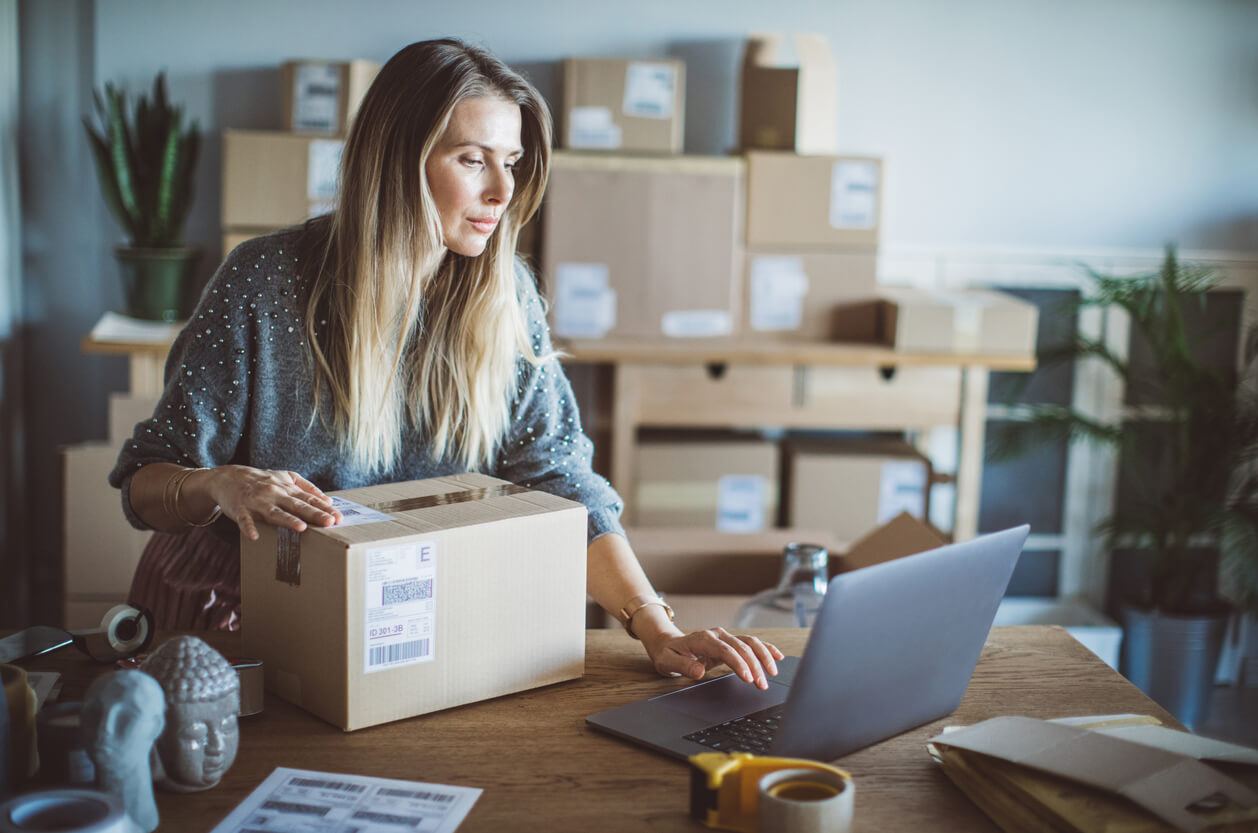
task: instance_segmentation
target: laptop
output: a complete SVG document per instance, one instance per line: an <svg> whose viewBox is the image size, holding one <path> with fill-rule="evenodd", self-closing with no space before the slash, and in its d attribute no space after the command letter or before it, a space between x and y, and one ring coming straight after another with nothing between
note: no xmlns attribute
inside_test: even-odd
<svg viewBox="0 0 1258 833"><path fill-rule="evenodd" d="M837 575L831 580L802 655L777 662L779 672L765 692L731 674L589 716L586 721L595 728L678 758L711 751L736 751L828 761L954 712L962 699L1030 528L1025 525Z"/></svg>

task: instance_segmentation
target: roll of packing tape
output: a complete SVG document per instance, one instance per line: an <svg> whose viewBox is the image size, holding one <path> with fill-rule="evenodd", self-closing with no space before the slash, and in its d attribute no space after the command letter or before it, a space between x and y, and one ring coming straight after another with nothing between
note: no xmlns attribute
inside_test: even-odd
<svg viewBox="0 0 1258 833"><path fill-rule="evenodd" d="M155 631L152 614L147 610L127 605L117 605L106 612L99 629L73 632L75 643L92 658L104 662L110 662L137 654L144 650L151 641Z"/></svg>
<svg viewBox="0 0 1258 833"><path fill-rule="evenodd" d="M9 775L12 785L20 789L23 781L34 773L38 766L38 758L36 744L36 696L28 681L27 672L19 666L0 663L0 681L3 685L5 704L9 720Z"/></svg>
<svg viewBox="0 0 1258 833"><path fill-rule="evenodd" d="M782 769L761 777L758 788L758 829L763 833L847 833L851 828L854 806L854 786L850 780L831 770L799 769Z"/></svg>
<svg viewBox="0 0 1258 833"><path fill-rule="evenodd" d="M240 682L240 705L238 715L247 716L258 714L263 711L265 691L264 681L263 664L261 660L229 657L228 661L237 672Z"/></svg>
<svg viewBox="0 0 1258 833"><path fill-rule="evenodd" d="M117 800L106 793L90 790L60 789L20 796L0 806L0 833L25 833L29 831L61 831L65 833L127 833L130 823Z"/></svg>

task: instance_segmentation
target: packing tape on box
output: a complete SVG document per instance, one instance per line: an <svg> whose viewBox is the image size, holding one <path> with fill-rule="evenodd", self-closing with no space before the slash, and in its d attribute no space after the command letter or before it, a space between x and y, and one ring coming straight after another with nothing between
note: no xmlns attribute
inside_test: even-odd
<svg viewBox="0 0 1258 833"><path fill-rule="evenodd" d="M503 484L491 487L475 487L457 491L364 505L366 509L379 513L387 514L481 500L494 497L514 495L532 491L524 487L513 484ZM300 532L280 527L277 531L276 580L296 586L300 584L301 562Z"/></svg>
<svg viewBox="0 0 1258 833"><path fill-rule="evenodd" d="M824 763L802 759L761 757L746 753L702 753L690 757L691 769L690 815L708 827L748 833L846 833L851 827L854 804L854 784L846 771Z"/></svg>
<svg viewBox="0 0 1258 833"><path fill-rule="evenodd" d="M117 799L105 792L79 789L56 789L17 797L0 806L0 833L19 833L54 830L66 833L125 833L136 828L126 815Z"/></svg>
<svg viewBox="0 0 1258 833"><path fill-rule="evenodd" d="M14 662L45 653L72 643L90 657L101 662L113 662L139 653L146 649L155 632L153 616L147 609L126 605L116 605L106 612L99 628L73 631L47 626L34 626L0 640L0 662Z"/></svg>

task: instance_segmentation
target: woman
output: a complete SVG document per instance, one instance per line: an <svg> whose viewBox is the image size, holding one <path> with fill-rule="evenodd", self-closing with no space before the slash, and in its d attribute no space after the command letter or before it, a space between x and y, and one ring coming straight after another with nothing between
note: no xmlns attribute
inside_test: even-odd
<svg viewBox="0 0 1258 833"><path fill-rule="evenodd" d="M736 637L720 629L684 634L672 624L671 611L653 591L624 536L617 493L590 469L591 444L582 432L571 390L551 349L543 308L530 275L514 258L518 231L538 208L547 179L552 126L547 108L532 86L486 51L448 39L411 44L386 63L364 98L343 151L337 209L302 226L241 244L219 268L167 360L165 391L152 419L138 425L110 477L134 526L158 530L142 558L132 590L132 602L158 610L160 627L237 626L240 533L256 541L259 522L301 531L309 525L329 526L341 519L323 491L476 470L583 502L589 510L588 593L641 641L659 672L699 679L709 667L723 663L763 689L782 653L752 636ZM183 591L205 585L207 574L219 580L204 599ZM200 529L214 524L222 539Z"/></svg>

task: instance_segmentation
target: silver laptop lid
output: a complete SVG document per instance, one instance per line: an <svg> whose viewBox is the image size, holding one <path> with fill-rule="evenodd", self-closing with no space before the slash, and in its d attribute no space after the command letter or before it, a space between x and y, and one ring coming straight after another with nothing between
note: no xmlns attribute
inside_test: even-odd
<svg viewBox="0 0 1258 833"><path fill-rule="evenodd" d="M835 576L831 581L793 682L773 749L774 754L828 760L953 712L962 699L1030 528L1022 526Z"/></svg>

